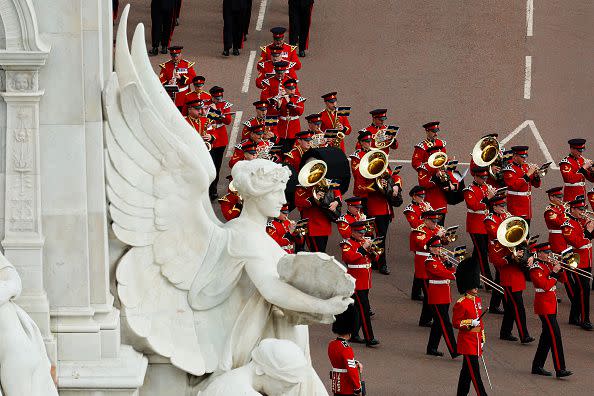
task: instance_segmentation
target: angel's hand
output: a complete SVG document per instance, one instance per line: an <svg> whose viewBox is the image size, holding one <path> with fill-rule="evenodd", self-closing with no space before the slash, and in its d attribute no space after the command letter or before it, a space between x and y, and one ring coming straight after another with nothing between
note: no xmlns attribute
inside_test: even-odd
<svg viewBox="0 0 594 396"><path fill-rule="evenodd" d="M325 314L336 315L344 312L348 307L348 305L353 303L353 299L349 297L340 296L336 296L329 299L323 301L320 311L320 313Z"/></svg>

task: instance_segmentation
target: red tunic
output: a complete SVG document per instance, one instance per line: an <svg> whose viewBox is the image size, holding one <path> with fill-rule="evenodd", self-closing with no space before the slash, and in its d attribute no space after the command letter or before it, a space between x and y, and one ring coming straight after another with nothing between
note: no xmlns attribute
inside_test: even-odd
<svg viewBox="0 0 594 396"><path fill-rule="evenodd" d="M529 167L528 164L519 165L511 161L504 169L503 172L504 182L507 187L507 208L510 213L515 216L519 216L528 219L532 219L531 196L531 191L532 187L541 187L541 180L535 171L529 178L526 173Z"/></svg>
<svg viewBox="0 0 594 396"><path fill-rule="evenodd" d="M290 151L284 155L284 161L285 163L290 165L294 168L296 172L300 171L301 160L303 155L305 151L302 147L297 145Z"/></svg>
<svg viewBox="0 0 594 396"><path fill-rule="evenodd" d="M481 356L483 352L482 348L482 344L485 340L484 331L484 323L480 318L480 325L473 328L471 324L473 319L478 319L482 314L482 303L480 297L467 294L457 300L453 308L453 312L452 323L454 328L459 329L457 340L457 352L466 355L474 355Z"/></svg>
<svg viewBox="0 0 594 396"><path fill-rule="evenodd" d="M283 43L283 49L281 55L282 60L288 61L290 63L294 63L293 67L296 71L301 69L301 63L298 57L297 50L297 46L286 44L288 43ZM260 47L261 53L259 62L270 60L272 59L271 52L271 48L277 46L273 43L268 44L268 45Z"/></svg>
<svg viewBox="0 0 594 396"><path fill-rule="evenodd" d="M193 127L200 136L204 136L206 134L211 136L210 144L213 144L215 138L213 134L212 135L213 130L209 124L209 119L206 117L202 117L194 118L190 116L186 116L185 118L188 123Z"/></svg>
<svg viewBox="0 0 594 396"><path fill-rule="evenodd" d="M441 259L442 258L432 255L431 255L425 260L424 264L428 279L428 304L451 304L451 299L450 284L451 280L455 280L455 267L447 268Z"/></svg>
<svg viewBox="0 0 594 396"><path fill-rule="evenodd" d="M500 244L497 239L497 230L502 221L509 217L506 215L501 215L494 213L490 213L485 220L485 225L489 241L488 254L489 260L500 272L500 285L511 287L513 292L520 291L526 289L526 280L524 274L518 265L511 258L511 252L509 248Z"/></svg>
<svg viewBox="0 0 594 396"><path fill-rule="evenodd" d="M332 231L332 223L328 217L315 201L312 194L313 190L313 187L307 187L297 186L295 193L295 205L301 214L301 218L309 218L308 227L308 234L311 236L329 236Z"/></svg>
<svg viewBox="0 0 594 396"><path fill-rule="evenodd" d="M438 138L437 137L434 141L430 141L426 139L422 141L415 145L411 162L413 169L417 170L421 165L426 163L429 157L427 150L431 147L438 146L443 148L439 151L446 153L446 141Z"/></svg>
<svg viewBox="0 0 594 396"><path fill-rule="evenodd" d="M295 139L297 133L301 131L301 124L299 119L304 111L304 104L306 98L296 95L295 95L288 98L284 97L277 102L277 107L279 118L277 127L277 131L279 138ZM290 102L293 106L288 106Z"/></svg>
<svg viewBox="0 0 594 396"><path fill-rule="evenodd" d="M243 146L250 140L248 139L242 141L235 146L233 154L229 162L229 168L233 168L234 165L238 162L245 159L245 154L243 150ZM272 142L260 140L256 146L256 151L259 152L267 149L273 144Z"/></svg>
<svg viewBox="0 0 594 396"><path fill-rule="evenodd" d="M542 315L557 314L557 306L556 287L557 279L551 276L553 266L547 263L535 260L534 264L530 268L530 277L533 283L535 289L534 308L534 313L538 315Z"/></svg>
<svg viewBox="0 0 594 396"><path fill-rule="evenodd" d="M430 204L423 202L422 204L418 204L413 202L405 208L403 212L405 216L411 227L411 233L409 239L409 247L411 251L415 251L415 245L412 232L413 233L415 229L424 224L423 220L421 219L421 215L423 211L433 210Z"/></svg>
<svg viewBox="0 0 594 396"><path fill-rule="evenodd" d="M428 279L428 275L425 266L425 261L430 255L426 247L426 244L430 238L437 234L438 230L436 227L433 231L423 224L411 232L410 241L412 249L415 253L414 260L414 277L421 279Z"/></svg>
<svg viewBox="0 0 594 396"><path fill-rule="evenodd" d="M486 204L488 189L487 185L480 185L473 181L474 182L464 189L464 198L467 206L466 225L466 231L471 234L487 234L484 223L485 218L489 212Z"/></svg>
<svg viewBox="0 0 594 396"><path fill-rule="evenodd" d="M172 59L159 65L160 69L159 77L161 84L167 84L172 80L175 70L179 76L177 79L177 86L179 87L179 91L175 97L175 105L179 107L183 106L185 103L185 94L188 90L193 78L196 77L196 73L193 67L196 62L191 62L181 58L176 65Z"/></svg>
<svg viewBox="0 0 594 396"><path fill-rule="evenodd" d="M567 243L562 234L561 227L566 220L565 208L562 206L550 204L546 208L544 212L544 218L548 230L549 242L551 246L551 250L557 253L559 253L567 248Z"/></svg>
<svg viewBox="0 0 594 396"><path fill-rule="evenodd" d="M352 129L348 116L338 116L336 111L332 111L325 109L320 112L322 125L320 127L321 131L324 132L328 129L337 129L339 122L343 127L341 131L347 136L351 133ZM341 142L341 149L345 152L344 139Z"/></svg>
<svg viewBox="0 0 594 396"><path fill-rule="evenodd" d="M234 218L236 218L241 214L242 206L241 199L238 193L229 191L226 195L218 199L220 204L222 213L224 218L228 221Z"/></svg>
<svg viewBox="0 0 594 396"><path fill-rule="evenodd" d="M393 209L383 193L376 190L375 180L367 179L360 174L359 165L361 159L367 152L363 150L357 150L350 156L351 160L351 168L354 181L353 182L353 195L363 198L367 198L367 212L370 217L385 215L393 216Z"/></svg>
<svg viewBox="0 0 594 396"><path fill-rule="evenodd" d="M258 62L257 67L259 74L255 81L257 88L262 89L265 87L262 83L266 79L274 77L275 69L272 60ZM293 62L289 62L288 70L285 76L292 79L298 80L296 72L294 68L296 64Z"/></svg>
<svg viewBox="0 0 594 396"><path fill-rule="evenodd" d="M426 193L425 199L433 208L442 210L443 213L447 213L447 205L448 207L447 198L445 192L435 179L438 169L434 169L423 164L417 168L418 174L418 184L425 189ZM457 186L458 182L451 171L446 172L451 183Z"/></svg>
<svg viewBox="0 0 594 396"><path fill-rule="evenodd" d="M584 157L576 158L570 155L562 159L559 163L559 165L564 183L564 201L568 202L575 199L579 195L585 195L586 193L585 181L594 182L594 173L591 168L590 171L584 170L582 167L584 163Z"/></svg>
<svg viewBox="0 0 594 396"><path fill-rule="evenodd" d="M380 130L384 130L388 127L386 126L379 127L372 124L363 129L369 132L372 134L371 148L377 148L375 141L375 136ZM399 146L398 140L394 138L393 144L389 146L382 149L386 154L389 154L390 149L392 149L396 150ZM356 145L356 149L361 149L359 142Z"/></svg>
<svg viewBox="0 0 594 396"><path fill-rule="evenodd" d="M370 289L372 285L371 280L371 253L364 249L359 241L352 238L343 240L340 244L342 251L342 260L347 267L347 273L355 278L355 290L366 290Z"/></svg>
<svg viewBox="0 0 594 396"><path fill-rule="evenodd" d="M191 101L198 100L203 100L206 104L210 105L212 102L212 97L209 92L199 89L201 90L195 90L190 92L186 92L182 99L183 103L182 111L182 115L187 115L187 103Z"/></svg>
<svg viewBox="0 0 594 396"><path fill-rule="evenodd" d="M351 237L352 232L351 228L351 224L355 222L363 219L363 216L355 217L352 213L348 212L336 220L337 227L340 234L345 240Z"/></svg>
<svg viewBox="0 0 594 396"><path fill-rule="evenodd" d="M278 218L274 218L267 223L266 231L277 243L286 253L291 254L295 254L295 242L300 243L302 238L296 238L290 231L291 220L286 220L282 221Z"/></svg>
<svg viewBox="0 0 594 396"><path fill-rule="evenodd" d="M328 355L332 368L331 372L332 390L333 393L349 395L353 394L361 389L361 385L359 373L354 357L354 353L352 348L346 340L341 338L337 338L329 343L328 348Z"/></svg>
<svg viewBox="0 0 594 396"><path fill-rule="evenodd" d="M231 124L232 120L231 111L230 109L233 105L229 102L223 100L222 102L215 103L216 108L222 112L224 116L221 120L215 121L212 126L213 128L212 134L215 136L215 140L213 144L213 148L220 147L224 147L228 145L229 139L227 130L226 126Z"/></svg>
<svg viewBox="0 0 594 396"><path fill-rule="evenodd" d="M581 219L579 220L574 218L570 215L568 215L566 220L561 227L563 235L568 245L573 247L573 250L580 255L580 261L578 265L579 268L592 268L592 245L591 240L585 237L584 227L585 221Z"/></svg>

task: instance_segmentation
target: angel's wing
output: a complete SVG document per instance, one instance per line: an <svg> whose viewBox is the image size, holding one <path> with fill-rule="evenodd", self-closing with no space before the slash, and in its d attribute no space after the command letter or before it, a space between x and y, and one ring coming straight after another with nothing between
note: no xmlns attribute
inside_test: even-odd
<svg viewBox="0 0 594 396"><path fill-rule="evenodd" d="M215 168L203 142L181 116L159 82L150 65L145 46L143 25L138 25L129 51L126 31L129 4L122 14L117 34L115 61L115 69L103 94L104 108L107 121L105 125L107 194L114 232L120 240L132 246L119 263L116 273L119 295L126 321L143 348L169 358L174 365L195 375L201 375L209 365L198 341L194 327L193 312L188 302L187 293L203 262L212 238L225 239L225 234L215 216L207 194L208 187L215 175Z"/></svg>

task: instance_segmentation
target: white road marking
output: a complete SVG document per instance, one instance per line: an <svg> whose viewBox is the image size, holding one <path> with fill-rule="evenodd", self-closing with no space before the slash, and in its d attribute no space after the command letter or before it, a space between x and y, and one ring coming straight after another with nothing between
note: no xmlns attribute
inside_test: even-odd
<svg viewBox="0 0 594 396"><path fill-rule="evenodd" d="M263 26L264 18L266 10L267 2L267 0L261 0L260 8L256 25L256 31L261 31Z"/></svg>
<svg viewBox="0 0 594 396"><path fill-rule="evenodd" d="M504 139L500 140L500 144L503 146L527 127L529 128L541 150L546 160L552 162L551 169L559 169L559 168L549 151L533 120L527 120L523 122L508 135Z"/></svg>
<svg viewBox="0 0 594 396"><path fill-rule="evenodd" d="M524 99L530 99L531 97L531 73L532 57L530 56L526 56L525 65L525 71L524 92Z"/></svg>
<svg viewBox="0 0 594 396"><path fill-rule="evenodd" d="M526 18L527 34L526 32L527 37L532 37L533 35L533 19L534 7L533 0L527 0L526 7Z"/></svg>
<svg viewBox="0 0 594 396"><path fill-rule="evenodd" d="M243 111L237 111L235 115L235 117L230 138L229 141L225 155L225 157L229 158L231 156L236 144L239 129L241 125L241 123Z"/></svg>
<svg viewBox="0 0 594 396"><path fill-rule="evenodd" d="M410 164L411 162L411 160L389 160L390 163L397 163ZM471 163L467 162L459 162L458 165L468 165Z"/></svg>
<svg viewBox="0 0 594 396"><path fill-rule="evenodd" d="M247 93L249 89L251 77L253 70L255 60L256 56L256 50L251 50L250 54L244 77L243 83L241 91L243 93Z"/></svg>

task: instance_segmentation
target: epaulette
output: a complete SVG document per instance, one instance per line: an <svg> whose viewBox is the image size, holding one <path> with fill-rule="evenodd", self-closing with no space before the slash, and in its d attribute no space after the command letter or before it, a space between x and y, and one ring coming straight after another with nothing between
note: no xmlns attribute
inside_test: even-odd
<svg viewBox="0 0 594 396"><path fill-rule="evenodd" d="M291 50L293 51L297 49L297 45L290 45Z"/></svg>
<svg viewBox="0 0 594 396"><path fill-rule="evenodd" d="M289 62L289 66L287 67L292 68L296 65L296 62Z"/></svg>
<svg viewBox="0 0 594 396"><path fill-rule="evenodd" d="M404 208L403 212L410 211L414 211L413 206L414 205L410 204L408 205Z"/></svg>
<svg viewBox="0 0 594 396"><path fill-rule="evenodd" d="M233 106L233 104L227 101L226 100L224 107L223 105L223 109L225 109L229 108Z"/></svg>
<svg viewBox="0 0 594 396"><path fill-rule="evenodd" d="M337 223L340 222L347 222L346 217L343 215L339 217L336 221Z"/></svg>
<svg viewBox="0 0 594 396"><path fill-rule="evenodd" d="M553 210L554 208L555 207L551 204L550 204L545 207L545 211L549 210Z"/></svg>
<svg viewBox="0 0 594 396"><path fill-rule="evenodd" d="M471 184L467 185L462 191L464 192L465 191L469 191L473 192L472 187L471 189L472 185L473 184Z"/></svg>
<svg viewBox="0 0 594 396"><path fill-rule="evenodd" d="M425 150L425 140L421 141L415 145L415 147Z"/></svg>
<svg viewBox="0 0 594 396"><path fill-rule="evenodd" d="M269 79L265 79L263 80L262 80L261 84L264 85L270 86L270 84Z"/></svg>
<svg viewBox="0 0 594 396"><path fill-rule="evenodd" d="M268 45L271 45L272 43L264 46L261 46L260 48L263 52L267 52L267 49Z"/></svg>
<svg viewBox="0 0 594 396"><path fill-rule="evenodd" d="M463 300L467 297L464 295L460 297L457 301L459 303L463 302Z"/></svg>
<svg viewBox="0 0 594 396"><path fill-rule="evenodd" d="M447 143L445 140L441 139L438 140L442 143L443 148L444 147L446 147Z"/></svg>
<svg viewBox="0 0 594 396"><path fill-rule="evenodd" d="M563 227L574 227L571 224L570 220L568 219L560 226Z"/></svg>
<svg viewBox="0 0 594 396"><path fill-rule="evenodd" d="M274 227L273 222L272 220L269 220L266 225L266 227Z"/></svg>
<svg viewBox="0 0 594 396"><path fill-rule="evenodd" d="M350 155L349 156L349 157L353 157L359 159L360 159L359 154L362 150L361 149L357 149Z"/></svg>
<svg viewBox="0 0 594 396"><path fill-rule="evenodd" d="M425 165L427 164L423 163L416 168L417 172L418 172L419 169L424 169L422 170L428 171L427 167Z"/></svg>
<svg viewBox="0 0 594 396"><path fill-rule="evenodd" d="M307 100L308 99L301 96L296 100L296 104L297 103L303 102Z"/></svg>
<svg viewBox="0 0 594 396"><path fill-rule="evenodd" d="M344 244L351 246L351 244L349 240L348 239L344 239L338 244L341 245L346 245Z"/></svg>
<svg viewBox="0 0 594 396"><path fill-rule="evenodd" d="M501 170L504 171L514 171L513 167L509 164L508 164Z"/></svg>
<svg viewBox="0 0 594 396"><path fill-rule="evenodd" d="M165 66L167 62L165 62L160 64L159 65L160 68L165 68Z"/></svg>
<svg viewBox="0 0 594 396"><path fill-rule="evenodd" d="M243 125L244 125L249 128L250 126L251 128L251 119L249 120L244 122Z"/></svg>
<svg viewBox="0 0 594 396"><path fill-rule="evenodd" d="M424 224L422 224L412 230L413 231L424 233L426 233L426 231L422 228L424 228Z"/></svg>
<svg viewBox="0 0 594 396"><path fill-rule="evenodd" d="M489 221L494 221L493 217L493 213L489 213L485 218L484 221L491 220Z"/></svg>
<svg viewBox="0 0 594 396"><path fill-rule="evenodd" d="M569 160L569 156L564 157L561 161L560 159L559 164L564 163L566 163L571 164Z"/></svg>
<svg viewBox="0 0 594 396"><path fill-rule="evenodd" d="M345 347L345 348L350 346L348 342L345 340L341 340L342 345Z"/></svg>
<svg viewBox="0 0 594 396"><path fill-rule="evenodd" d="M237 149L242 150L242 145L243 144L239 143L235 145L234 148Z"/></svg>
<svg viewBox="0 0 594 396"><path fill-rule="evenodd" d="M258 64L257 65L261 68L263 68L265 63L266 62L258 62Z"/></svg>
<svg viewBox="0 0 594 396"><path fill-rule="evenodd" d="M186 61L188 64L188 68L193 67L195 64L195 62L192 62Z"/></svg>
<svg viewBox="0 0 594 396"><path fill-rule="evenodd" d="M530 265L528 267L529 270L538 269L542 269L540 270L544 269L539 265L537 261L532 261L534 262Z"/></svg>
<svg viewBox="0 0 594 396"><path fill-rule="evenodd" d="M291 153L292 150L284 154L285 157L293 158L293 155Z"/></svg>

